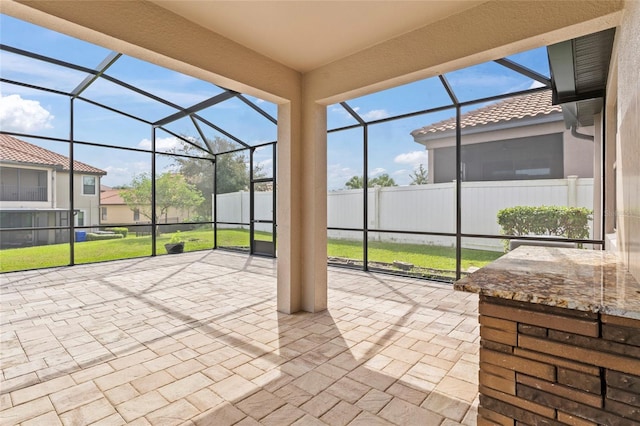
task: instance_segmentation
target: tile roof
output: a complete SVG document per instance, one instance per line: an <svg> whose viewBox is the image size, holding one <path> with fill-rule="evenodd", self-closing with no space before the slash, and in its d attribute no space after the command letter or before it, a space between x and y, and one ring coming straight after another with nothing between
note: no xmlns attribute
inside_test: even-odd
<svg viewBox="0 0 640 426"><path fill-rule="evenodd" d="M61 167L64 171L69 171L69 158L41 147L16 138L10 135L0 134L0 160L48 166ZM78 161L74 161L74 171L95 174L106 175L107 172Z"/></svg>
<svg viewBox="0 0 640 426"><path fill-rule="evenodd" d="M561 109L560 105L552 105L551 94L551 90L547 90L506 99L468 112L461 116L461 128L473 127L499 123L507 121L552 114L557 113L561 113ZM417 137L422 135L435 134L449 130L455 130L456 122L455 116L453 117L415 130L411 132L412 136Z"/></svg>
<svg viewBox="0 0 640 426"><path fill-rule="evenodd" d="M109 189L107 190L101 191L100 196L100 205L124 205L126 204L122 197L119 195L120 189Z"/></svg>

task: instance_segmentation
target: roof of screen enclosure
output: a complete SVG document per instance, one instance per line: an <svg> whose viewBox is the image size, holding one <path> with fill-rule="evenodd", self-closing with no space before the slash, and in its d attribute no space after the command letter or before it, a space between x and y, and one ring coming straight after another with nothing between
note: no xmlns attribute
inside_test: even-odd
<svg viewBox="0 0 640 426"><path fill-rule="evenodd" d="M247 97L240 93L211 84L211 96L193 105L185 106L116 78L109 73L113 65L127 57L123 53L109 52L96 67L92 68L0 43L0 50L36 61L42 61L52 66L60 67L79 76L76 86L69 90L38 86L26 81L19 81L2 77L1 82L57 94L84 101L139 121L164 131L211 156L256 147L205 118L200 113L210 107L236 99L255 111L266 120L276 125L276 118ZM579 113L591 111L584 105L593 106L593 98L602 99L611 53L614 29L612 29L548 47L550 77L506 58L498 59L493 62L510 69L536 82L536 87L510 94L514 96L538 90L552 89L554 104L563 104L567 128L576 123L588 124ZM165 107L170 113L163 116L144 118L84 96L85 92L99 80L107 81ZM209 143L202 128L209 128L233 141L233 148L218 152L216 147ZM445 75L438 75L439 81L451 100L451 104L437 109L442 109L458 106L472 105L476 101L461 101ZM184 118L190 120L199 139L183 136L172 131L166 126ZM344 129L388 120L399 116L367 121L347 102L339 103L357 123ZM581 82L589 78L588 90L580 91ZM505 97L504 93L493 97L483 98L484 102Z"/></svg>

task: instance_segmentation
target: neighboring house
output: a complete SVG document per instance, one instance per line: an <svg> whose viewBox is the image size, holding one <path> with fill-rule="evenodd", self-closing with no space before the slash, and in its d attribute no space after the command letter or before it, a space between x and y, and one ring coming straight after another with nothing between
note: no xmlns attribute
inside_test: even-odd
<svg viewBox="0 0 640 426"><path fill-rule="evenodd" d="M102 186L100 194L100 223L104 225L143 223L149 223L152 221L142 213L140 209L133 209L128 206L120 194L123 189L116 189L106 186ZM184 221L190 217L188 210L177 209L172 207L168 211L166 215L162 215L158 220L158 223L179 223Z"/></svg>
<svg viewBox="0 0 640 426"><path fill-rule="evenodd" d="M133 223L148 220L143 217L141 218L139 211L133 211L125 202L119 194L120 189L113 189L104 185L101 189L100 198L100 220L102 225L111 224L116 224Z"/></svg>
<svg viewBox="0 0 640 426"><path fill-rule="evenodd" d="M0 229L33 227L38 228L70 226L70 158L8 135L0 134ZM74 206L73 219L76 227L99 225L100 178L107 172L78 161L74 161ZM65 229L52 230L4 231L0 243L3 248L69 242L69 231Z"/></svg>
<svg viewBox="0 0 640 426"><path fill-rule="evenodd" d="M511 98L476 109L461 115L462 143L462 179L466 181L483 181L545 179L556 179L574 175L580 178L592 178L594 167L594 147L593 138L586 135L575 136L565 126L560 105L552 105L551 91L540 91L532 94ZM428 163L429 184L455 181L456 158L455 145L456 137L455 133L456 119L454 117L410 132L415 141L428 149ZM586 132L593 134L593 126L586 128Z"/></svg>

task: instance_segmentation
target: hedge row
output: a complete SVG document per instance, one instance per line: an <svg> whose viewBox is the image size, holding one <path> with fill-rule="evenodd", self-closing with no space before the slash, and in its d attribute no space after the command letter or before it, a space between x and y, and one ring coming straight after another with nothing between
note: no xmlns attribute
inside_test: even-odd
<svg viewBox="0 0 640 426"><path fill-rule="evenodd" d="M592 218L593 211L586 208L555 206L542 206L538 207L524 206L516 206L500 210L496 216L504 235L524 236L529 235L543 235L562 236L573 239L584 239L590 237L589 222Z"/></svg>
<svg viewBox="0 0 640 426"><path fill-rule="evenodd" d="M117 239L121 239L125 237L121 234L117 233L111 234L103 234L87 233L86 236L86 241L97 241L104 240Z"/></svg>
<svg viewBox="0 0 640 426"><path fill-rule="evenodd" d="M107 228L104 230L113 232L117 234L121 234L125 239L127 236L129 231L128 228L124 227L110 227L112 228Z"/></svg>

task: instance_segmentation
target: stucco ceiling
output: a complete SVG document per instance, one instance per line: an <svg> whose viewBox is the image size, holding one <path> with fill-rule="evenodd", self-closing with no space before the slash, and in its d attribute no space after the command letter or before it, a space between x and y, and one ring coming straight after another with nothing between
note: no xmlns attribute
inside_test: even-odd
<svg viewBox="0 0 640 426"><path fill-rule="evenodd" d="M211 30L248 48L260 53L301 72L306 72L384 41L461 12L487 0L426 1L240 1L154 0L150 1L198 25Z"/></svg>

